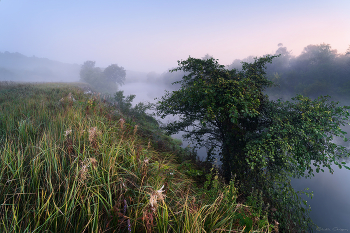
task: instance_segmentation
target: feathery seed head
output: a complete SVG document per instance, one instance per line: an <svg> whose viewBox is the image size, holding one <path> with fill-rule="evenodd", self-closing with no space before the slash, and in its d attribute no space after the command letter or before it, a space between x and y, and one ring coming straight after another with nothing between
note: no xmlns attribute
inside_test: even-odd
<svg viewBox="0 0 350 233"><path fill-rule="evenodd" d="M90 162L94 169L97 167L98 163L96 159L94 158L89 158Z"/></svg>
<svg viewBox="0 0 350 233"><path fill-rule="evenodd" d="M135 127L133 133L135 135L137 131L138 127L138 125L135 125Z"/></svg>
<svg viewBox="0 0 350 233"><path fill-rule="evenodd" d="M65 133L65 137L66 137L72 133L72 132L71 128L70 130L66 130Z"/></svg>
<svg viewBox="0 0 350 233"><path fill-rule="evenodd" d="M119 118L121 119L118 121L120 121L121 129L123 129L125 121L123 118Z"/></svg>
<svg viewBox="0 0 350 233"><path fill-rule="evenodd" d="M150 201L151 208L153 211L154 212L156 211L156 207L157 207L158 200L160 201L164 201L165 197L165 194L162 193L166 190L164 190L164 185L158 190L157 190L151 194Z"/></svg>

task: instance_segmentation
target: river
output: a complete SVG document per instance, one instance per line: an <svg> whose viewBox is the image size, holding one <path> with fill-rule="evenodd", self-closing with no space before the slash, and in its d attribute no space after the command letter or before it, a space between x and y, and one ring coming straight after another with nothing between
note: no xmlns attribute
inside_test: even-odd
<svg viewBox="0 0 350 233"><path fill-rule="evenodd" d="M320 227L313 232L350 232L350 171L344 168L340 169L336 166L333 166L334 172L333 174L329 173L328 169L325 169L325 172L316 173L314 177L307 179L292 179L292 185L295 190L302 190L308 187L310 192L312 190L314 195L312 199L305 196L304 198L312 208L310 216L314 223ZM165 94L164 90L165 86L160 85L156 87L154 85L146 83L128 83L120 88L120 90L124 90L124 95L135 94L134 104L145 101L156 102L153 98L160 97ZM206 157L206 148L202 148L197 151L199 157L203 159ZM172 121L174 117L168 116L163 122ZM181 139L181 133L172 136ZM182 147L185 147L190 143L184 142ZM350 162L346 164L350 167Z"/></svg>

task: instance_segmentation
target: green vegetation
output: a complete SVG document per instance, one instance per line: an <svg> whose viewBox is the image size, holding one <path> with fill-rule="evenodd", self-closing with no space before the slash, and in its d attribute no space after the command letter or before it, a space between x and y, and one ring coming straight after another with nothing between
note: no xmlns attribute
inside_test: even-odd
<svg viewBox="0 0 350 233"><path fill-rule="evenodd" d="M340 53L336 50L332 49L331 45L323 43L316 45L309 45L304 48L301 54L297 56L293 56L291 51L290 51L280 43L274 55L281 55L274 59L271 64L267 64L266 76L278 86L268 88L266 92L270 97L279 98L284 98L298 94L312 98L316 98L321 95L329 95L340 101L344 100L347 105L350 94L350 83L348 79L350 75L350 46L344 53ZM250 62L254 61L253 57L248 57L242 60L237 59L227 67L230 69L234 68L241 69L242 61Z"/></svg>
<svg viewBox="0 0 350 233"><path fill-rule="evenodd" d="M257 191L266 205L274 206L278 211L269 213L281 224L280 228L282 232L295 232L306 231L312 222L308 215L307 206L297 194L290 184L291 178L308 177L313 176L313 164L317 172L324 171L320 166L328 168L332 172L332 162L342 168L338 161L344 156L349 157L349 152L345 147L338 145L333 142L334 137L342 137L346 142L345 133L340 127L349 122L349 106L339 107L335 102L329 102L327 97L321 97L315 100L299 95L290 101L272 101L262 92L274 84L268 80L265 70L267 63L271 63L274 56L268 56L257 59L251 63L243 63L242 70L226 69L213 58L205 59L197 59L189 57L186 61L178 61L179 67L171 71L178 71L189 72L179 81L181 88L162 97L157 107L158 113L163 118L168 115L179 115L180 119L168 124L164 128L169 135L183 131L187 132L185 138L190 139L201 147L206 146L211 150L218 148L220 159L222 163L222 175L228 184L233 177L240 185L236 187L240 193L249 200L252 188ZM344 165L349 171L350 168Z"/></svg>
<svg viewBox="0 0 350 233"><path fill-rule="evenodd" d="M82 66L80 72L80 81L87 83L94 87L95 90L104 93L112 93L116 92L118 88L117 84L122 85L124 84L126 73L125 69L122 67L120 67L116 64L112 64L103 70L99 67L95 67L95 61L86 61Z"/></svg>
<svg viewBox="0 0 350 233"><path fill-rule="evenodd" d="M142 105L132 108L128 103L132 98L124 98L123 94L117 93L115 97L84 94L88 86L80 83L72 84L20 84L1 82L0 87L0 232L270 232L278 229L278 223L267 214L275 208L264 205L261 194L255 191L244 199L240 197L235 184L232 180L227 184L223 183L221 177L214 167L206 176L199 175L204 171L192 152L179 147L179 142L163 134L156 121L143 112L148 106ZM119 108L120 102L125 107Z"/></svg>

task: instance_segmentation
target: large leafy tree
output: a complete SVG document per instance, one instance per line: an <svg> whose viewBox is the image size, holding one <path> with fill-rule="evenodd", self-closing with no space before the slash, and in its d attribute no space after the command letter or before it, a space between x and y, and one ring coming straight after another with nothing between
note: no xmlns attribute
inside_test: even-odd
<svg viewBox="0 0 350 233"><path fill-rule="evenodd" d="M332 139L336 136L343 137L345 133L339 127L347 123L349 114L346 110L349 107L338 107L336 103L328 101L327 96L314 100L299 95L290 102L272 101L262 91L274 84L266 78L265 67L266 63L271 62L275 56L268 56L257 59L251 63L243 63L241 72L235 69L229 70L212 58L206 60L191 58L178 62L179 67L170 71L173 72L181 70L188 73L179 82L182 87L178 90L166 93L158 103L157 110L159 115L163 118L168 115L179 115L179 120L170 123L164 127L169 135L182 131L186 132L184 137L196 142L198 146L205 146L219 149L222 163L223 176L227 182L234 177L241 183L240 191L246 194L254 187L262 192L269 203L279 208L279 215L274 216L284 222L293 215L300 224L306 219L302 218L305 209L300 206L294 191L290 185L290 177L313 176L313 164L317 172L325 166L332 172L331 163L342 166L337 160L343 156L349 156L346 148L335 144ZM281 203L288 204L290 208L282 207ZM285 198L285 194L289 193L289 202ZM298 211L294 210L298 205Z"/></svg>

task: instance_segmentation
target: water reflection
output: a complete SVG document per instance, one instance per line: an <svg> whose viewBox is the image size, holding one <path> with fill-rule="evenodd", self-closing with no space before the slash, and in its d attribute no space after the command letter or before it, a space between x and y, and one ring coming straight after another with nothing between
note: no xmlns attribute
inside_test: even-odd
<svg viewBox="0 0 350 233"><path fill-rule="evenodd" d="M337 166L333 165L334 172L332 175L326 168L324 173L316 173L315 176L310 179L304 179L306 178L292 180L292 186L297 190L302 190L308 187L311 192L312 190L315 196L311 199L305 196L304 199L310 204L311 208L310 218L320 227L314 231L319 232L346 231L350 231L350 186L349 182L350 178L350 171L344 168L340 169ZM346 166L350 165L348 162Z"/></svg>

